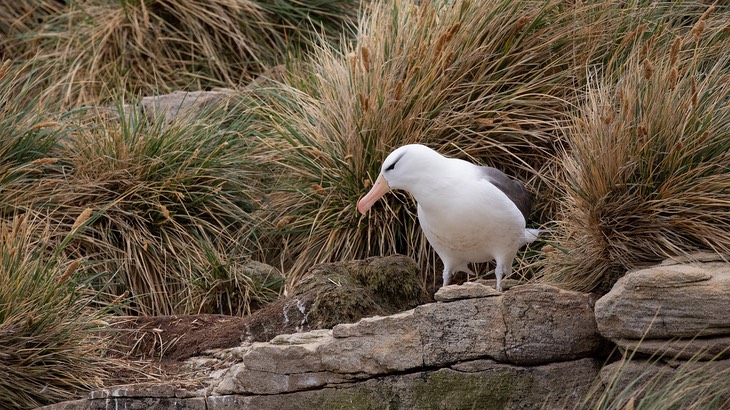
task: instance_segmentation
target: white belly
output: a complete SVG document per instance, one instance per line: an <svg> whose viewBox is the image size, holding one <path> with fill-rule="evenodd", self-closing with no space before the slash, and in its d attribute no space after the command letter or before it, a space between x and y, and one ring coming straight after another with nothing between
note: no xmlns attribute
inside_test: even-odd
<svg viewBox="0 0 730 410"><path fill-rule="evenodd" d="M445 263L456 265L468 262L486 262L501 256L513 254L520 247L525 228L525 219L515 205L500 191L490 184L485 188L486 182L476 187L456 187L448 192L419 201L418 214L420 224L429 242Z"/></svg>

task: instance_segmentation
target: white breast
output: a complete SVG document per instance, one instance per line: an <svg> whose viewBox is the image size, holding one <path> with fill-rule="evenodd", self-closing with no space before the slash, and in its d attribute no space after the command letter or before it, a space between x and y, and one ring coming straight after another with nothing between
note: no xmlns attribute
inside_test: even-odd
<svg viewBox="0 0 730 410"><path fill-rule="evenodd" d="M444 261L459 264L467 262L485 262L502 255L510 254L519 248L525 228L525 220L516 205L501 191L467 167L462 167L441 181L430 181L433 185L431 190L416 197L418 204L418 215L421 226L429 242Z"/></svg>

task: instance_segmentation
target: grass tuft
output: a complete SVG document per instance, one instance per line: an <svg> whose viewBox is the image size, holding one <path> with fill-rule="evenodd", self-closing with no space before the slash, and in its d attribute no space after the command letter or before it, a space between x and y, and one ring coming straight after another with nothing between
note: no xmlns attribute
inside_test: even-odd
<svg viewBox="0 0 730 410"><path fill-rule="evenodd" d="M601 410L608 409L658 410L671 409L724 409L730 405L730 369L727 360L714 359L705 362L694 357L686 361L678 361L663 357L641 358L631 353L625 353L620 360L604 367L601 375L579 407L583 409Z"/></svg>
<svg viewBox="0 0 730 410"><path fill-rule="evenodd" d="M78 257L88 258L113 297L129 292L129 308L141 314L161 314L211 312L225 313L246 312L262 287L257 288L242 270L250 254L248 238L254 238L253 212L259 207L253 174L256 160L251 154L242 126L233 131L229 126L241 120L230 117L224 109L214 109L195 118L182 118L168 124L162 116L151 123L135 108L119 116L94 114L61 142L58 156L63 158L64 178L45 201L58 224L68 224L72 231L85 222L89 227L77 236L71 245Z"/></svg>
<svg viewBox="0 0 730 410"><path fill-rule="evenodd" d="M62 246L56 247L42 239L54 235L48 221L18 215L0 221L0 407L26 409L77 397L89 388L101 386L110 375L122 367L120 363L105 356L110 346L103 310L92 306L93 297L86 295L84 282L78 280L77 272L83 262L79 260L67 261L60 257Z"/></svg>
<svg viewBox="0 0 730 410"><path fill-rule="evenodd" d="M68 129L57 122L58 114L40 99L37 92L39 83L47 79L47 74L31 66L13 66L8 59L0 67L0 215L11 215L22 209L32 199L28 187L33 186L36 191L44 190L49 193L54 182L40 182L58 169L58 160L53 151L57 146L58 140L67 135Z"/></svg>
<svg viewBox="0 0 730 410"><path fill-rule="evenodd" d="M284 60L288 51L306 44L311 35L322 30L335 39L351 21L359 3L353 0L318 1L302 3L297 1L215 0L113 0L82 0L55 6L36 19L40 23L32 24L32 20L16 20L24 26L13 31L0 45L7 58L22 61L32 60L38 66L46 67L53 74L43 92L74 106L112 100L123 89L134 95L147 95L182 90L237 86L248 83L258 73Z"/></svg>
<svg viewBox="0 0 730 410"><path fill-rule="evenodd" d="M596 74L589 83L584 103L567 132L568 150L561 163L566 175L558 180L563 195L559 217L557 247L562 251L549 253L544 262L544 280L572 289L586 291L607 291L620 276L629 269L698 250L727 253L730 249L730 107L727 103L730 98L727 73L730 62L726 54L718 55L715 43L730 44L727 32L706 30L702 43L678 42L674 36L666 36L662 45L656 40L653 53L642 58L638 52L619 70Z"/></svg>

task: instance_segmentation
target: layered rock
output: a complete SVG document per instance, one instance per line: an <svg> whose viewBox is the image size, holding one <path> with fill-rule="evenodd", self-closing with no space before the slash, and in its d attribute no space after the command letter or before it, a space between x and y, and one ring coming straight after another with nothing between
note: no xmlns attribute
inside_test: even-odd
<svg viewBox="0 0 730 410"><path fill-rule="evenodd" d="M730 264L723 261L710 261L706 260L680 264L670 261L657 266L628 273L616 283L611 291L596 302L595 310L596 320L600 333L624 349L650 354L657 354L686 359L691 357L709 359L719 357L730 357L730 300Z"/></svg>
<svg viewBox="0 0 730 410"><path fill-rule="evenodd" d="M276 336L269 342L262 342L216 352L213 356L228 365L208 376L207 386L193 391L169 391L162 397L136 394L134 389L108 389L92 393L91 398L66 409L96 409L109 405L133 408L161 407L163 402L182 408L272 408L289 409L340 408L345 405L356 408L533 408L546 404L553 408L572 407L585 395L599 370L598 361L590 358L602 343L592 316L593 302L590 296L543 285L516 286L503 294L497 294L483 285L469 284L440 291L450 301L427 304L390 316L364 318L353 324L340 324L330 329Z"/></svg>
<svg viewBox="0 0 730 410"><path fill-rule="evenodd" d="M666 261L660 265L628 273L616 283L611 291L596 302L595 311L598 328L603 335L618 345L624 354L623 360L603 367L600 373L600 379L606 391L617 392L638 402L646 394L676 395L670 397L680 409L685 405L680 400L701 400L690 402L698 408L728 408L730 404L730 344L730 317L727 313L730 308L730 264L713 255L695 255L684 261Z"/></svg>

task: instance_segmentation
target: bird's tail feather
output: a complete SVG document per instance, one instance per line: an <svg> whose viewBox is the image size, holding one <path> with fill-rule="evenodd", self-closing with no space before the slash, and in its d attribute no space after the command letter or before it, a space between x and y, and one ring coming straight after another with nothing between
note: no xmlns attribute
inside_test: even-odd
<svg viewBox="0 0 730 410"><path fill-rule="evenodd" d="M537 239L540 234L552 232L551 230L526 228L524 234L523 240L523 244L527 244L531 243Z"/></svg>

